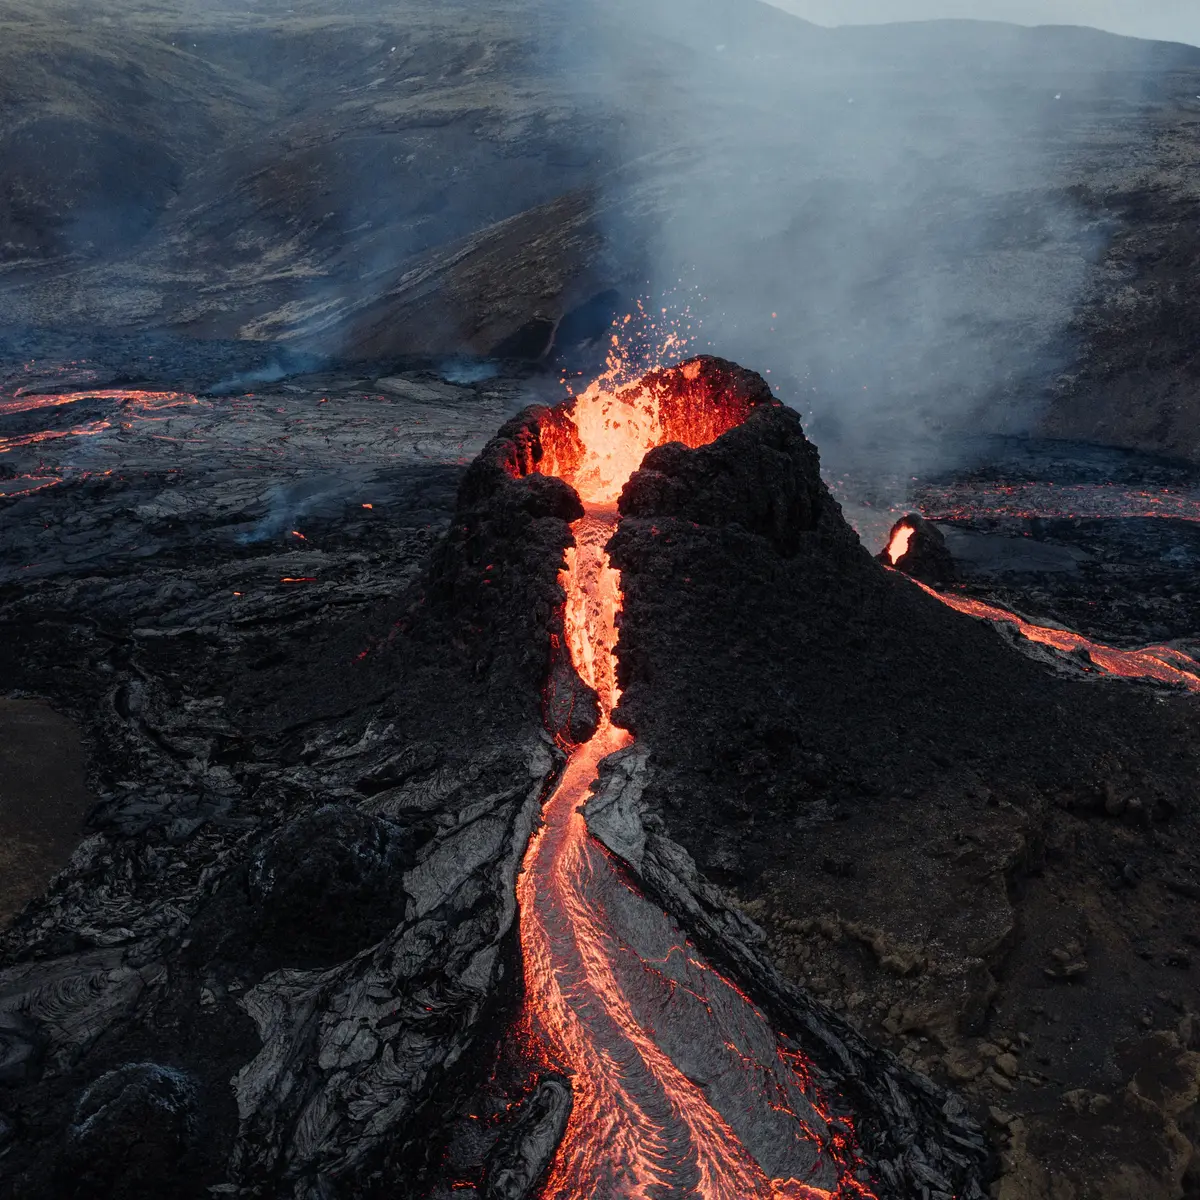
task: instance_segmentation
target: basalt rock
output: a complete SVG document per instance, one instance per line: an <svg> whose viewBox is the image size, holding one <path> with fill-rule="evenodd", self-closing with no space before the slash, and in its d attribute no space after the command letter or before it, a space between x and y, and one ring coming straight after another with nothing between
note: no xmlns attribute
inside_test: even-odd
<svg viewBox="0 0 1200 1200"><path fill-rule="evenodd" d="M570 1085L564 1077L547 1074L540 1080L532 1093L521 1105L515 1117L500 1139L488 1162L482 1194L485 1200L523 1200L534 1195L536 1187L552 1160L566 1127L572 1105Z"/></svg>
<svg viewBox="0 0 1200 1200"><path fill-rule="evenodd" d="M625 600L618 654L622 699L615 718L651 745L661 766L662 807L704 864L715 866L731 836L737 844L735 875L752 880L768 865L786 860L806 821L841 824L851 841L857 819L874 820L879 797L897 788L915 790L963 777L1062 783L1101 770L1103 754L1118 745L1126 762L1152 767L1162 721L1152 702L1127 690L1084 688L1056 680L1009 650L988 626L958 614L870 559L821 481L816 453L791 409L762 408L717 441L694 451L670 444L650 453L621 496L622 521L608 549L621 574ZM970 747L957 769L944 748Z"/></svg>
<svg viewBox="0 0 1200 1200"><path fill-rule="evenodd" d="M1062 827L1055 810L1078 793L1101 794L1107 774L1150 780L1188 831L1196 826L1182 763L1195 761L1197 726L1193 707L1121 682L1078 682L1018 652L1011 635L957 613L862 550L819 478L817 459L793 413L759 409L738 428L697 451L669 445L650 454L621 497L622 520L608 547L625 596L617 661L622 697L614 719L634 731L645 764L617 799L588 808L589 826L668 909L756 996L813 1038L814 1058L856 1097L869 1156L878 1157L884 1193L902 1196L954 1191L933 1179L981 1178L978 1139L940 1125L949 1115L929 1074L967 1088L970 1099L1008 1106L1015 1090L1032 1109L1044 1082L1021 1060L1016 1081L993 1068L966 1069L975 1039L1003 1026L1011 1040L1030 1023L1022 1014L1045 988L1043 939L1065 937L1058 887L1083 900L1123 886L1116 837L1100 846ZM1056 992L1056 1019L1084 1022L1094 1043L1112 1048L1126 1033L1121 1007L1090 986ZM1041 1057L1080 1085L1090 1076L1078 1059L1034 1033ZM1121 994L1152 997L1157 975L1126 954ZM875 1046L819 1014L822 1001L853 1017ZM794 479L746 487L761 463L793 471ZM919 1072L916 1082L878 1049L882 1041ZM896 1129L905 1129L925 1157L902 1155ZM747 932L742 913L754 914L766 940ZM1179 748L1179 762L1163 761L1164 740ZM1145 929L1163 900L1146 901ZM1034 883L1045 870L1056 880L1046 891ZM704 880L722 887L721 895L703 894ZM939 1148L966 1160L938 1160ZM1009 982L1019 961L1022 984Z"/></svg>
<svg viewBox="0 0 1200 1200"><path fill-rule="evenodd" d="M873 1045L839 1015L787 980L768 958L764 933L701 875L689 853L667 835L658 816L649 814L642 800L653 775L649 754L634 747L606 759L598 786L584 812L591 832L628 867L642 888L674 914L711 957L768 1009L779 1026L793 1035L821 1072L821 1082L852 1105L857 1135L881 1187L879 1195L898 1198L922 1194L922 1188L971 1200L981 1200L990 1157L984 1138L961 1099L905 1067L890 1054Z"/></svg>
<svg viewBox="0 0 1200 1200"><path fill-rule="evenodd" d="M68 1130L65 1149L52 1173L53 1183L47 1194L77 1200L103 1195L119 1200L133 1200L169 1191L188 1170L200 1129L197 1112L197 1091L194 1081L176 1070L149 1063L125 1065L100 1077L83 1092Z"/></svg>
<svg viewBox="0 0 1200 1200"><path fill-rule="evenodd" d="M87 719L101 751L93 832L52 888L5 936L0 979L0 1069L22 1138L3 1161L4 1193L26 1198L61 1193L55 1161L70 1146L70 1171L91 1193L207 1195L209 1190L304 1197L388 1194L424 1162L449 1110L479 1082L473 1073L519 1002L515 886L520 861L562 757L543 728L543 693L564 599L556 577L579 501L557 480L490 469L512 450L518 427L498 438L463 481L451 527L414 585L369 613L336 619L309 643L303 664L230 639L223 643L237 670L211 672L222 691L204 694L205 672L187 680L182 700L153 641L136 641L137 666L119 658ZM531 1131L511 1166L546 1158L558 1136ZM147 1135L137 1152L121 1153L125 1129L141 1124ZM158 1085L186 1078L187 1106L177 1105ZM586 695L567 726L579 733Z"/></svg>
<svg viewBox="0 0 1200 1200"><path fill-rule="evenodd" d="M224 881L198 911L190 927L187 959L201 965L222 960L253 966L258 972L285 967L329 967L378 942L402 921L409 899L401 881L437 832L429 818L397 822L375 817L347 803L329 804L293 819L265 838L251 853L246 864Z"/></svg>
<svg viewBox="0 0 1200 1200"><path fill-rule="evenodd" d="M820 531L842 540L848 549L854 541L820 478L817 449L799 433L799 416L794 410L773 403L754 409L745 423L730 430L715 444L691 450L676 441L651 450L620 496L620 511L624 517L669 518L711 528L734 526L763 539L784 559L796 555L805 534Z"/></svg>

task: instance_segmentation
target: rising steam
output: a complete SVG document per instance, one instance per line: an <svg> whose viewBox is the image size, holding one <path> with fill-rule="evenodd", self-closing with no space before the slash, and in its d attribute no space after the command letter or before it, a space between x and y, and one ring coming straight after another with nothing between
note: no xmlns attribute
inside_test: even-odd
<svg viewBox="0 0 1200 1200"><path fill-rule="evenodd" d="M837 30L820 28L753 0L591 0L576 6L572 37L552 46L574 100L596 114L604 151L622 164L605 179L605 212L613 239L635 250L649 295L684 287L704 329L698 346L767 368L783 397L803 410L826 453L869 448L885 466L928 465L964 427L1023 432L1037 421L1048 388L1073 357L1069 322L1090 288L1110 230L1081 199L1098 156L1079 153L1081 114L1099 98L1133 99L1144 85L1151 45L1083 30L1028 30L971 21Z"/></svg>

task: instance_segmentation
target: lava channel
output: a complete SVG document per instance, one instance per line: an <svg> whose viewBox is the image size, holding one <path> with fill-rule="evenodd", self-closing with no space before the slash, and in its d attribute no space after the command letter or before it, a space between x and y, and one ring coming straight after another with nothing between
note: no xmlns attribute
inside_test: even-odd
<svg viewBox="0 0 1200 1200"><path fill-rule="evenodd" d="M571 747L563 777L544 810L544 824L528 849L518 887L525 980L525 1025L548 1063L571 1076L574 1101L569 1123L540 1194L546 1200L662 1200L685 1196L716 1200L867 1200L873 1196L848 1118L832 1115L816 1088L801 1049L777 1032L750 999L703 959L672 918L631 886L619 862L589 835L582 811L605 756L631 747L631 735L610 721L618 695L614 657L621 600L620 578L604 550L619 518L612 502L649 447L671 439L702 445L745 418L746 412L705 410L693 425L685 417L696 408L683 390L666 405L639 388L614 394L591 389L554 415L551 451L542 462L578 489L587 515L572 526L576 542L559 577L566 593L564 624L574 667L601 699L598 731L586 744ZM691 381L693 363L676 374Z"/></svg>
<svg viewBox="0 0 1200 1200"><path fill-rule="evenodd" d="M1087 656L1087 661L1102 674L1129 679L1152 679L1165 684L1180 685L1192 692L1200 692L1200 663L1185 652L1168 645L1156 645L1134 649L1122 649L1094 641L1070 630L1034 623L1003 607L962 595L940 591L907 574L909 580L935 599L961 613L984 620L1012 625L1028 640L1065 653ZM885 554L897 573L904 573L899 563L908 553L917 530L901 522L893 528Z"/></svg>

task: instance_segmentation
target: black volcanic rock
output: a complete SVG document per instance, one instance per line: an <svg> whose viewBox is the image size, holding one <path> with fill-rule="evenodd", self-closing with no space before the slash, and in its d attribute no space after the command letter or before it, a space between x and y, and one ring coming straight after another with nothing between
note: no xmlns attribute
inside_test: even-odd
<svg viewBox="0 0 1200 1200"><path fill-rule="evenodd" d="M520 1107L503 1134L488 1162L482 1194L485 1200L522 1200L533 1195L536 1186L552 1161L569 1119L572 1105L572 1097L569 1083L563 1076L545 1075Z"/></svg>
<svg viewBox="0 0 1200 1200"><path fill-rule="evenodd" d="M173 1189L192 1164L188 1161L200 1133L195 1082L180 1072L147 1062L121 1067L100 1077L83 1093L68 1132L66 1148L54 1172L53 1195L80 1200L101 1195L120 1200L136 1200Z"/></svg>
<svg viewBox="0 0 1200 1200"><path fill-rule="evenodd" d="M403 920L408 896L403 887L404 872L416 864L420 850L434 835L429 821L404 825L369 815L348 804L330 804L295 818L265 839L251 855L244 873L239 871L200 909L192 926L188 959L201 965L224 959L261 973L281 967L310 968L332 966L381 940Z"/></svg>
<svg viewBox="0 0 1200 1200"><path fill-rule="evenodd" d="M864 551L819 477L818 458L792 409L762 409L712 444L693 451L674 444L652 452L620 498L623 518L609 550L621 571L625 603L618 653L622 699L616 716L672 765L668 811L692 831L703 860L716 867L728 838L725 827L744 828L738 873L753 878L765 864L788 855L790 834L760 830L761 820L803 819L808 805L825 804L851 822L891 788L916 788L985 766L990 777L1064 787L1099 769L1097 737L1083 734L1088 718L1112 723L1107 747L1120 746L1124 763L1151 762L1159 721L1151 701L1123 690L1084 688L1053 679L1006 647L986 625L958 614L881 567ZM948 752L958 765L938 762Z"/></svg>
<svg viewBox="0 0 1200 1200"><path fill-rule="evenodd" d="M109 455L157 452L158 473L70 480L5 507L0 664L17 688L51 694L89 736L92 830L58 878L0 937L0 1192L51 1198L77 1177L114 1194L141 1181L189 1200L234 1188L267 1195L453 1198L468 1177L498 1192L524 1190L546 1161L569 1102L561 1083L540 1091L508 1034L521 993L513 891L523 852L562 760L546 730L585 737L596 709L562 656L560 564L581 506L567 486L535 473L550 409L531 408L506 426L465 473L455 467L463 424L438 426L442 458L372 474L273 546L236 540L264 523L279 495L318 487L272 449L288 438L295 456L331 437L347 463L393 453L394 411L361 395L338 416L328 379L298 402L282 391L244 413L260 456L212 463L214 426L187 409L180 442L95 437ZM986 1152L975 1122L991 1105L1029 1120L1027 1152L1043 1162L1066 1130L1085 1136L1094 1161L1118 1168L1099 1113L1137 1111L1153 1136L1138 1154L1179 1150L1189 1066L1185 935L1196 914L1195 723L1189 703L1129 684L1072 683L870 560L820 481L815 449L757 376L741 371L738 386L762 399L743 425L698 451L663 446L629 484L613 553L623 570L622 719L638 730L638 744L610 760L586 819L645 888L789 1032L858 1111L882 1197L973 1192ZM1156 1073L1113 1074L1132 1017L1156 1023ZM145 1142L118 1156L136 1122Z"/></svg>
<svg viewBox="0 0 1200 1200"><path fill-rule="evenodd" d="M794 411L775 404L754 412L745 424L726 433L718 449L708 445L692 452L678 442L660 446L649 453L622 493L619 506L623 517L642 518L669 517L696 525L718 528L730 524L766 540L782 558L797 554L803 536L829 523L832 502L820 478L816 449L805 439L796 437L800 419Z"/></svg>
<svg viewBox="0 0 1200 1200"><path fill-rule="evenodd" d="M561 634L563 595L557 575L580 502L562 482L513 467L523 449L536 448L537 410L504 428L463 477L450 528L407 590L342 617L327 609L304 642L282 631L225 642L223 651L189 660L174 646L159 661L151 638L136 672L121 655L106 670L93 708L106 783L90 840L48 897L6 933L0 979L0 1071L6 1071L3 1112L20 1112L20 1149L5 1159L15 1196L60 1195L54 1161L69 1142L73 1175L112 1193L152 1185L191 1198L221 1184L299 1195L384 1193L434 1157L445 1114L469 1094L519 1001L515 882L523 851L562 759L543 726L544 688ZM192 1081L187 1113L204 1131L198 1145L182 1147L180 1127L146 1118L145 1162L115 1163L103 1138L75 1137L76 1110L101 1095L88 1087L134 1062ZM101 1098L116 1148L143 1105L141 1076ZM186 689L214 688L228 720L209 721L214 705L168 698L163 671ZM582 690L568 726L582 733L589 694Z"/></svg>

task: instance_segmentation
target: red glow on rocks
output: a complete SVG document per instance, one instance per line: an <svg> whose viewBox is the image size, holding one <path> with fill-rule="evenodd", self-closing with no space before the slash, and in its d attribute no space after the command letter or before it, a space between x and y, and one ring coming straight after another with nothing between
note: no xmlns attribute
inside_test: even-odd
<svg viewBox="0 0 1200 1200"><path fill-rule="evenodd" d="M955 484L923 488L922 510L927 519L934 521L974 520L981 517L1029 519L1116 519L1153 518L1200 522L1200 499L1197 495L1166 487L1153 489L1133 488L1118 484L1058 484L1031 481L1011 484Z"/></svg>
<svg viewBox="0 0 1200 1200"><path fill-rule="evenodd" d="M543 426L541 433L543 457L537 468L540 473L558 476L573 486L585 504L612 505L650 448L677 441L693 449L710 443L745 419L751 407L743 397L730 393L715 398L689 386L700 378L701 363L694 361L672 370L652 372L639 382L618 387L613 372L594 382Z"/></svg>
<svg viewBox="0 0 1200 1200"><path fill-rule="evenodd" d="M1163 683L1181 685L1193 692L1200 692L1200 664L1183 652L1164 645L1132 650L1123 650L1093 641L1068 630L1035 624L1001 607L968 597L940 592L913 578L914 583L936 599L960 612L982 619L1010 624L1029 640L1069 653L1085 652L1092 663L1101 673L1131 679L1153 679Z"/></svg>
<svg viewBox="0 0 1200 1200"><path fill-rule="evenodd" d="M165 409L201 404L196 397L187 393L146 391L122 389L101 389L88 391L47 394L20 393L8 398L0 398L0 417L71 405L86 400L120 400L123 414L153 421L164 419L150 415ZM131 424L119 418L115 421L105 418L99 418L67 429L39 431L0 439L0 455L29 445L71 437L86 437L99 435L115 427L132 428Z"/></svg>
<svg viewBox="0 0 1200 1200"><path fill-rule="evenodd" d="M32 494L59 485L63 480L57 476L40 476L29 474L7 479L0 479L0 499L13 499Z"/></svg>
<svg viewBox="0 0 1200 1200"><path fill-rule="evenodd" d="M189 393L169 391L163 392L123 389L95 389L82 391L49 394L17 393L12 399L0 399L0 415L8 415L67 405L90 399L103 400L118 400L131 407L149 411L172 407L187 406L199 404L198 398Z"/></svg>

